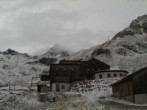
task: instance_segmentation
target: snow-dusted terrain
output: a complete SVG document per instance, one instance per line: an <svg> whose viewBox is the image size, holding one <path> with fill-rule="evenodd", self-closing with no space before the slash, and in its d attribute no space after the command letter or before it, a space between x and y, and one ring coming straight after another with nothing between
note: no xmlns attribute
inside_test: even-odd
<svg viewBox="0 0 147 110"><path fill-rule="evenodd" d="M59 60L64 58L65 57L69 56L70 52L69 52L63 47L59 45L54 45L49 51L44 54L40 56L29 56L28 54L24 53L20 53L15 51L11 49L8 49L8 50L4 52L0 52L0 84L5 84L9 82L9 81L13 82L22 83L27 83L32 81L30 80L34 77L38 77L42 74L48 74L49 69L49 65L56 62L59 62ZM35 78L34 79L35 81Z"/></svg>
<svg viewBox="0 0 147 110"><path fill-rule="evenodd" d="M72 52L70 51L71 50L61 45L57 44L54 45L54 46L50 48L47 52L40 56L38 57L45 58L56 58L58 60L62 59L69 56Z"/></svg>
<svg viewBox="0 0 147 110"><path fill-rule="evenodd" d="M21 94L13 93L6 92L0 91L0 110L146 110L147 105L138 105L128 102L116 99L111 97L105 98L104 99L100 98L100 99L95 96L94 98L90 96L92 95L90 93L88 96L88 94L70 93L59 93L56 98L56 101L54 102L43 102L45 103L38 102L37 97L37 95L30 92L22 92Z"/></svg>
<svg viewBox="0 0 147 110"><path fill-rule="evenodd" d="M82 50L78 52L72 54L66 59L77 60L87 60L93 57L94 57L107 63L113 67L117 67L121 69L125 69L129 71L130 72L135 71L142 67L147 66L147 15L143 15L145 16L141 16L134 20L132 22L129 27L126 28L120 32L115 35L112 40L106 42L101 45L96 46L89 49Z"/></svg>
<svg viewBox="0 0 147 110"><path fill-rule="evenodd" d="M6 84L10 81L12 83L16 82L18 84L19 82L19 84L23 83L27 83L31 81L32 77L40 77L38 76L46 71L47 73L49 69L49 68L50 67L40 63L37 63L38 59L34 57L29 56L26 54L16 53L18 52L9 49L9 50L0 53L0 84ZM35 63L30 63L32 62L37 62Z"/></svg>
<svg viewBox="0 0 147 110"><path fill-rule="evenodd" d="M110 96L112 92L109 85L119 79L92 80L90 81L76 82L72 85L71 92L69 93L59 94L57 98L56 102L48 102L42 103L38 101L36 92L29 91L31 82L36 83L39 79L40 74L48 74L50 64L57 62L61 59L65 58L73 60L87 60L93 57L97 58L104 62L109 64L112 68L123 69L127 70L131 73L147 65L147 14L132 21L131 25L114 36L112 40L108 41L103 44L71 54L71 52L65 50L63 47L56 45L49 50L49 51L44 54L40 56L30 56L27 54L23 54L10 49L4 52L0 52L0 110L125 110L129 108L129 110L146 110L146 105L140 106L130 103L123 101L118 100L110 97L105 98L101 96ZM12 84L12 89L7 85ZM120 104L117 103L120 102Z"/></svg>

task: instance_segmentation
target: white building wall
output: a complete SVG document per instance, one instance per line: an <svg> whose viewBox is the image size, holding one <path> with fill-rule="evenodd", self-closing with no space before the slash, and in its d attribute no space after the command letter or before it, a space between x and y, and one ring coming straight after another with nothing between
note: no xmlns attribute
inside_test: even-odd
<svg viewBox="0 0 147 110"><path fill-rule="evenodd" d="M103 72L95 73L94 75L94 79L100 79L111 78L115 78L114 75L115 74L116 74L116 78L117 77L122 77L128 74L125 72L123 72L119 71L121 72L116 72L110 71L112 72ZM109 74L110 74L110 77L106 76ZM102 75L102 78L100 78L100 75ZM122 75L123 76L121 76L121 75Z"/></svg>
<svg viewBox="0 0 147 110"><path fill-rule="evenodd" d="M71 84L69 83L52 83L52 89L51 87L52 92L57 92L56 87L58 85L59 85L59 89L60 91L58 92L65 92L70 90ZM66 86L64 87L66 88L62 89L62 85Z"/></svg>

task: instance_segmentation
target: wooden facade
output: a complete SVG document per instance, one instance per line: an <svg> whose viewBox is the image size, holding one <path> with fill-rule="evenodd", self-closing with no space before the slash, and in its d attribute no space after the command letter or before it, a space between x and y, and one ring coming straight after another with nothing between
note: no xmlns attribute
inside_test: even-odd
<svg viewBox="0 0 147 110"><path fill-rule="evenodd" d="M123 97L130 95L133 95L133 90L132 83L132 79L128 79L124 81L120 84L115 84L117 85L113 86L113 89L114 97L120 98Z"/></svg>
<svg viewBox="0 0 147 110"><path fill-rule="evenodd" d="M58 64L54 64L50 66L50 80L52 83L59 82L70 82L82 80L85 78L82 77L81 70L81 66L79 65L72 65Z"/></svg>
<svg viewBox="0 0 147 110"><path fill-rule="evenodd" d="M66 84L68 83L69 84L75 81L81 81L87 79L89 79L90 74L91 74L96 71L101 70L111 69L110 68L110 66L98 60L93 58L94 59L91 59L87 61L75 61L61 60L59 64L52 64L50 67L50 69L49 76L51 89L53 83L57 83L57 85L61 84L62 83L66 83Z"/></svg>
<svg viewBox="0 0 147 110"><path fill-rule="evenodd" d="M58 63L61 64L70 64L68 65L73 64L85 64L87 62L85 61L81 61L69 60L62 60Z"/></svg>
<svg viewBox="0 0 147 110"><path fill-rule="evenodd" d="M112 83L113 95L114 97L122 99L136 103L147 103L147 67L146 67L142 69L130 75L129 75L121 80L113 84Z"/></svg>
<svg viewBox="0 0 147 110"><path fill-rule="evenodd" d="M49 87L45 85L37 85L37 92L40 93L48 93L49 91Z"/></svg>

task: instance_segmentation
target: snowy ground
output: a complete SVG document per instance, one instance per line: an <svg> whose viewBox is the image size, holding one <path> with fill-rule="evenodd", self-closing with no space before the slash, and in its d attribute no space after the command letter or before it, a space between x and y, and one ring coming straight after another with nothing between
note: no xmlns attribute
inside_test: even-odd
<svg viewBox="0 0 147 110"><path fill-rule="evenodd" d="M56 97L56 101L54 102L39 102L38 100L38 96L35 90L31 92L30 93L30 88L19 86L15 86L15 90L13 87L10 89L9 90L9 86L5 87L0 87L0 110L147 110L147 104L145 105L138 105L128 102L120 100L110 97L112 92L111 93L111 88L109 85L114 82L115 82L120 79L118 78L112 78L114 79L109 78L109 79L92 80L88 80L77 82L75 82L72 86L71 92L60 93L56 93L55 95ZM83 90L81 89L84 88Z"/></svg>
<svg viewBox="0 0 147 110"><path fill-rule="evenodd" d="M147 105L137 105L127 102L116 99L110 97L108 98L100 99L89 94L90 95L76 93L72 92L62 94L58 94L55 102L45 102L43 103L38 101L36 93L28 92L30 91L20 92L20 91L18 92L14 91L10 93L11 92L5 91L0 91L0 110L147 110Z"/></svg>
<svg viewBox="0 0 147 110"><path fill-rule="evenodd" d="M25 92L21 91L23 92L18 91L20 92L16 91L11 92L5 91L0 91L0 110L34 110L38 107L40 103L36 100L36 97L32 97L34 96L29 93Z"/></svg>
<svg viewBox="0 0 147 110"><path fill-rule="evenodd" d="M147 104L145 105L136 105L132 103L120 100L110 97L111 95L111 88L109 85L114 82L115 82L120 78L116 78L112 79L108 79L92 80L83 81L79 82L75 82L72 86L72 92L61 93L57 93L55 94L56 98L56 101L54 102L39 102L38 100L38 96L35 89L33 92L30 92L30 88L25 87L24 86L22 90L22 86L15 86L15 89L9 89L9 86L5 87L0 87L0 110L147 110ZM85 88L83 91L82 88Z"/></svg>

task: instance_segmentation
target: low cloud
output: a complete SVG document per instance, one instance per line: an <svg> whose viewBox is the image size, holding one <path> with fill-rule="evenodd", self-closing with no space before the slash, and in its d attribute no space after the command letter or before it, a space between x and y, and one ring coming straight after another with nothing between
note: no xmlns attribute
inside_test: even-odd
<svg viewBox="0 0 147 110"><path fill-rule="evenodd" d="M0 14L1 12L0 21L0 34L1 32L0 41L0 50L3 51L9 48L11 48L21 52L26 52L30 54L39 53L35 52L43 49L46 50L55 44L61 44L69 48L74 51L77 51L81 49L88 48L95 45L100 44L104 42L108 39L108 35L111 38L119 31L128 26L130 22L138 16L146 14L147 6L146 8L147 1L143 0L138 1L128 0L96 0L42 0L11 0L3 1L5 0L0 0ZM40 51L41 53L44 51Z"/></svg>

